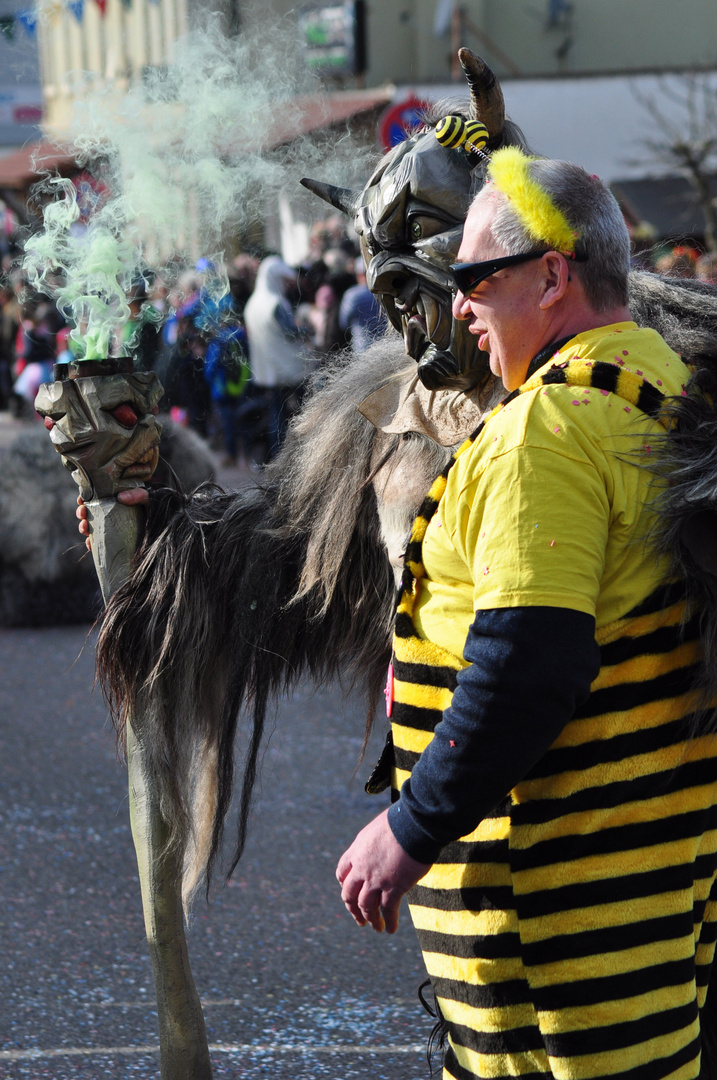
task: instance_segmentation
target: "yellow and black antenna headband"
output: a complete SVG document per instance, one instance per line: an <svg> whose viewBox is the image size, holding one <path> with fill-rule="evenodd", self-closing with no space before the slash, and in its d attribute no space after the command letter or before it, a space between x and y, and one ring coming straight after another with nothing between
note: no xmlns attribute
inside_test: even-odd
<svg viewBox="0 0 717 1080"><path fill-rule="evenodd" d="M488 130L480 121L466 120L459 115L452 114L446 116L439 121L434 130L435 137L441 145L448 149L456 149L461 148L486 160L490 160L489 156L483 149L490 137Z"/></svg>

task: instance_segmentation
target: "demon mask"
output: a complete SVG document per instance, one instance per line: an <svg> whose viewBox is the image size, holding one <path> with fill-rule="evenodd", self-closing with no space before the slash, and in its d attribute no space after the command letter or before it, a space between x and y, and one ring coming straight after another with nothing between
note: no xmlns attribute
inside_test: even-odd
<svg viewBox="0 0 717 1080"><path fill-rule="evenodd" d="M378 297L394 327L402 333L407 353L417 361L420 380L430 390L447 387L468 389L481 384L489 373L487 355L479 351L464 322L451 318L452 283L447 267L455 261L469 204L485 179L482 160L463 149L448 149L438 144L431 121L385 156L361 192L306 179L301 184L353 218L367 269L367 285ZM503 96L495 75L480 58L466 48L458 53L472 97L467 118L482 121L490 135L487 151L509 144L525 145L518 129L505 119Z"/></svg>

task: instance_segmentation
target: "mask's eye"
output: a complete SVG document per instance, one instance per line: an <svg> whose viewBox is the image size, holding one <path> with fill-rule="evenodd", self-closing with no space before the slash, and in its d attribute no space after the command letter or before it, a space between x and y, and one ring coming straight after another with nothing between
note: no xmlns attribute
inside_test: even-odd
<svg viewBox="0 0 717 1080"><path fill-rule="evenodd" d="M445 221L425 214L418 215L414 215L409 219L408 226L409 237L412 242L416 242L433 236L447 229L447 225Z"/></svg>
<svg viewBox="0 0 717 1080"><path fill-rule="evenodd" d="M135 406L127 402L119 405L111 410L111 414L118 422L122 426L129 429L134 428L140 420Z"/></svg>

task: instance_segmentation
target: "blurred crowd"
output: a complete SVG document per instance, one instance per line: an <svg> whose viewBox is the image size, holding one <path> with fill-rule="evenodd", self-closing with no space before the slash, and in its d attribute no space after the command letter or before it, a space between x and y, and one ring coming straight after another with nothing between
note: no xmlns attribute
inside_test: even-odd
<svg viewBox="0 0 717 1080"><path fill-rule="evenodd" d="M171 273L147 271L135 280L127 297L130 315L112 352L131 351L137 368L156 371L166 390L161 409L169 411L176 422L190 426L220 451L226 466L242 461L253 468L273 458L281 444L288 420L299 407L308 382L338 352L348 346L360 353L385 330L385 315L366 285L365 268L355 240L348 237L343 219L334 216L311 227L309 256L299 267L288 266L277 254L261 258L244 252L220 267L204 257L191 267L176 265ZM20 270L7 267L0 292L0 409L9 409L17 416L33 416L33 401L40 383L53 380L53 364L75 359L79 348L53 302L31 291Z"/></svg>
<svg viewBox="0 0 717 1080"><path fill-rule="evenodd" d="M664 276L685 279L691 279L712 285L717 285L717 255L702 251L691 245L684 244L672 246L674 245L649 245L634 255L633 264L638 269L653 271Z"/></svg>
<svg viewBox="0 0 717 1080"><path fill-rule="evenodd" d="M308 257L294 268L275 255L238 254L229 265L219 266L204 257L193 266L177 265L160 273L148 271L134 282L127 298L130 313L112 353L132 352L137 368L156 371L166 389L162 405L179 424L190 426L220 452L226 466L242 462L255 467L273 458L280 446L290 417L299 409L309 379L346 345L361 353L386 329L385 315L367 286L365 268L355 240L348 236L344 219L338 216L314 223L310 232ZM70 331L52 301L31 291L20 270L5 255L5 270L0 287L0 407L20 416L34 416L33 403L40 384L53 378L53 365L80 355ZM641 251L635 257L635 265L667 275L717 284L717 257L688 246L663 246Z"/></svg>

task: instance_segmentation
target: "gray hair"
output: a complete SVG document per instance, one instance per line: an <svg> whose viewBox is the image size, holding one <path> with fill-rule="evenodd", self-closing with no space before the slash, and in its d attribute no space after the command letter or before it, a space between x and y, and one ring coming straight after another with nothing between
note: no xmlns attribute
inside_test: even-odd
<svg viewBox="0 0 717 1080"><path fill-rule="evenodd" d="M586 257L586 261L576 262L574 268L583 286L588 301L597 312L628 303L628 275L630 268L630 241L625 221L615 198L599 178L590 175L580 167L570 162L546 159L534 159L529 164L529 175L551 198L554 203L563 213L579 237L575 247L576 255ZM529 234L507 198L501 193L499 208L491 226L491 233L496 242L511 255L531 251L536 245L535 237Z"/></svg>

